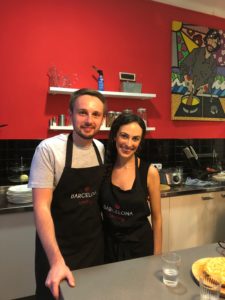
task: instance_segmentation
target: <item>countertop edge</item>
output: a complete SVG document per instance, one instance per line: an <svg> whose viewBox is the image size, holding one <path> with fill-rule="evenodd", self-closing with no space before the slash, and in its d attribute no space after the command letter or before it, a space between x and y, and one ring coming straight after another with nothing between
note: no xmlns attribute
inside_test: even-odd
<svg viewBox="0 0 225 300"><path fill-rule="evenodd" d="M219 184L221 185L200 187L198 186L187 186L185 185L173 187L168 191L162 191L161 194L161 198L171 197L185 195L203 193L208 193L212 192L225 191L225 185L223 185Z"/></svg>
<svg viewBox="0 0 225 300"><path fill-rule="evenodd" d="M221 191L225 191L225 185L219 184L221 185L213 186L202 187L192 186L186 186L184 185L172 187L169 191L161 191L161 198L176 197L176 196L187 195L205 193L216 192ZM8 201L5 201L5 205L0 206L0 214L15 213L30 211L33 211L33 205L32 203L26 204L17 204L19 205L13 204L9 204Z"/></svg>

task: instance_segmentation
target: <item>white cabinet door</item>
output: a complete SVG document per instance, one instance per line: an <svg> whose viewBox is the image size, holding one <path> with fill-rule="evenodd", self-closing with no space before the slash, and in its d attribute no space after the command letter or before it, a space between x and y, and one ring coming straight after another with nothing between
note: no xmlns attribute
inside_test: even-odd
<svg viewBox="0 0 225 300"><path fill-rule="evenodd" d="M164 198L161 198L161 202L162 220L162 252L166 252L169 251L169 214L170 198L168 197Z"/></svg>
<svg viewBox="0 0 225 300"><path fill-rule="evenodd" d="M196 194L173 197L170 198L169 230L169 249L170 251L198 246L213 242L214 242L215 238L215 233L216 207L213 193L206 193L202 194Z"/></svg>
<svg viewBox="0 0 225 300"><path fill-rule="evenodd" d="M35 229L33 216L33 212L20 212L18 213L0 214L0 279L1 277L0 299L9 300L34 295L35 291L34 257L35 249Z"/></svg>
<svg viewBox="0 0 225 300"><path fill-rule="evenodd" d="M162 222L162 252L166 252L169 251L169 202L170 198L168 197L164 198L161 198L161 204ZM151 215L149 218L149 221L152 225L151 220Z"/></svg>
<svg viewBox="0 0 225 300"><path fill-rule="evenodd" d="M225 191L223 191L212 193L214 194L216 209L216 214L215 231L215 237L216 241L225 241Z"/></svg>

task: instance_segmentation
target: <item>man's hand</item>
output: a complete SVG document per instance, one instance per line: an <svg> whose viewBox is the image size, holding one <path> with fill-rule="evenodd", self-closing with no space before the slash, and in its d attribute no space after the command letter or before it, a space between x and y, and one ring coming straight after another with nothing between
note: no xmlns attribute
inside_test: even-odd
<svg viewBox="0 0 225 300"><path fill-rule="evenodd" d="M75 285L75 280L72 273L65 263L59 263L52 265L52 266L48 274L45 284L51 291L55 299L59 299L59 285L62 280L66 279L68 283L71 287L74 287Z"/></svg>

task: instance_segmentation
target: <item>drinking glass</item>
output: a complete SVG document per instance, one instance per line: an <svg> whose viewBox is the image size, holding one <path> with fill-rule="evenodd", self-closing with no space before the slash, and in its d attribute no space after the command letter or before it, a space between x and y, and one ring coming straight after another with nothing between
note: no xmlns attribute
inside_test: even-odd
<svg viewBox="0 0 225 300"><path fill-rule="evenodd" d="M174 252L169 252L167 253L166 253L161 256L162 260L163 279L163 283L168 286L172 287L176 287L178 283L179 279L179 269L181 261L181 256Z"/></svg>

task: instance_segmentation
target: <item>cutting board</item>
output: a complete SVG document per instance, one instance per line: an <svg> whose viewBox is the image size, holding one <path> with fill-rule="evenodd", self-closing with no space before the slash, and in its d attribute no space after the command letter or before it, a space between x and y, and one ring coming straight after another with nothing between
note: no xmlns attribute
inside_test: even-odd
<svg viewBox="0 0 225 300"><path fill-rule="evenodd" d="M171 189L169 185L164 184L160 184L160 191L169 191Z"/></svg>

